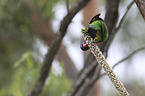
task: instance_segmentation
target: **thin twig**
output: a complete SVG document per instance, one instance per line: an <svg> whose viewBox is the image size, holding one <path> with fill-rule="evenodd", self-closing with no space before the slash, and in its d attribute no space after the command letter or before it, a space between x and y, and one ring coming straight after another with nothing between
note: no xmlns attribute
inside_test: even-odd
<svg viewBox="0 0 145 96"><path fill-rule="evenodd" d="M131 8L134 3L134 1L132 1L127 7L126 11L120 21L118 26L115 30L116 33L119 29L120 29L123 24L123 23L125 20L126 16L128 12Z"/></svg>
<svg viewBox="0 0 145 96"><path fill-rule="evenodd" d="M119 61L115 64L114 64L112 68L114 69L116 66L128 59L132 57L133 55L142 50L145 49L145 45L142 46L138 48L132 52L127 56L121 60Z"/></svg>
<svg viewBox="0 0 145 96"><path fill-rule="evenodd" d="M69 0L66 0L66 3L67 11L69 14Z"/></svg>

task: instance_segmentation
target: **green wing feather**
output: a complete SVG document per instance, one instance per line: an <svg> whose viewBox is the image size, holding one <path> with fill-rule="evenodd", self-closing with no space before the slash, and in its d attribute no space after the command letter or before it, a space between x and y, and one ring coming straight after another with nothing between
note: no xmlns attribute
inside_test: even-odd
<svg viewBox="0 0 145 96"><path fill-rule="evenodd" d="M106 41L108 39L108 35L109 35L108 29L105 23L103 22L101 22L101 29L103 41Z"/></svg>
<svg viewBox="0 0 145 96"><path fill-rule="evenodd" d="M106 24L105 25L104 21L100 20L96 20L94 21L88 25L88 29L89 28L93 29L97 31L96 33L96 37L94 39L95 43L101 42L107 40L108 36L108 30Z"/></svg>

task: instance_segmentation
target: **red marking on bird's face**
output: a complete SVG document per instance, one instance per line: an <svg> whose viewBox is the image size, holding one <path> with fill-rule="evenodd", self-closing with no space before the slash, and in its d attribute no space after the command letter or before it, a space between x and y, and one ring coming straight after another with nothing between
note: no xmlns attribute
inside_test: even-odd
<svg viewBox="0 0 145 96"><path fill-rule="evenodd" d="M83 47L87 47L87 44L83 44Z"/></svg>
<svg viewBox="0 0 145 96"><path fill-rule="evenodd" d="M97 42L97 44L99 44L103 42L102 40L101 42Z"/></svg>
<svg viewBox="0 0 145 96"><path fill-rule="evenodd" d="M89 29L88 28L86 32L88 32Z"/></svg>

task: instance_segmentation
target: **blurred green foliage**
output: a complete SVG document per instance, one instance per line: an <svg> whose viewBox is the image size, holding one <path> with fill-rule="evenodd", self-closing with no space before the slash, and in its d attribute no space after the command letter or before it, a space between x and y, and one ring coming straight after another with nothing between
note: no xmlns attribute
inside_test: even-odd
<svg viewBox="0 0 145 96"><path fill-rule="evenodd" d="M27 96L31 90L39 74L40 66L41 66L39 56L35 56L39 54L38 50L35 50L34 45L36 46L37 39L38 39L37 35L35 35L35 31L32 24L30 16L30 10L28 5L22 0L0 0L0 74L0 96ZM65 94L68 89L69 89L71 85L70 81L66 78L64 72L61 73L63 74L57 75L52 72L49 78L50 83L45 87L43 92L43 96L50 94L56 94L51 96L60 96L60 94ZM59 2L61 2L65 0L34 0L34 3L36 14L39 20L39 22L44 22L45 20L52 19L54 14L53 7ZM60 91L56 92L53 90L59 90L60 88ZM60 83L55 83L57 82L62 82Z"/></svg>
<svg viewBox="0 0 145 96"><path fill-rule="evenodd" d="M19 60L15 62L14 66L12 67L14 71L12 75L11 81L8 86L4 85L0 90L0 96L27 96L31 89L33 84L34 84L34 80L36 80L39 73L40 64L38 60L35 58L34 57L32 52L31 51L27 51L29 52L24 53L20 58Z"/></svg>
<svg viewBox="0 0 145 96"><path fill-rule="evenodd" d="M3 86L0 90L0 96L28 96L28 95L30 92L38 76L40 67L40 62L33 56L33 52L29 51L29 52L24 53L21 58L17 61L15 63L13 67L14 71L14 73L11 82L9 82L9 86ZM46 86L45 86L43 91L42 96L48 96L48 93L51 96L62 96L67 93L71 86L71 82L65 75L64 70L63 72L63 66L59 66L62 70L60 70L59 74L57 74L55 69L52 69L51 73L49 77L46 82ZM59 65L64 65L62 64L61 64ZM57 89L57 93L56 91Z"/></svg>
<svg viewBox="0 0 145 96"><path fill-rule="evenodd" d="M48 78L46 86L45 86L43 91L42 96L48 96L48 94L51 96L66 96L67 92L69 92L70 88L71 88L72 84L71 80L68 79L65 74L63 68L63 62L62 64L61 62L59 67L61 68L60 72L57 73L56 69L52 68L49 78Z"/></svg>
<svg viewBox="0 0 145 96"><path fill-rule="evenodd" d="M32 26L30 20L29 12L28 9L25 4L23 4L18 0L1 0L0 3L0 52L1 50L0 59L0 74L1 72L0 78L0 82L4 82L2 83L0 83L0 88L4 85L11 81L11 78L14 71L13 69L13 65L16 60L25 52L32 49L34 41L33 38L32 30Z"/></svg>

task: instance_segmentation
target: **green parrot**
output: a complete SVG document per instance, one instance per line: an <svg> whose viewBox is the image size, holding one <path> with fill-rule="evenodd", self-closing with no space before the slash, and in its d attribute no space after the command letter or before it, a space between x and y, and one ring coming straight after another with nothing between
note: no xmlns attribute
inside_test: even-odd
<svg viewBox="0 0 145 96"><path fill-rule="evenodd" d="M94 42L95 43L99 44L100 43L106 40L107 40L108 36L108 32L109 34L108 29L106 25L102 19L103 18L98 17L102 14L97 14L97 15L93 17L88 25L88 27L84 30L89 33L89 35L93 38ZM85 39L80 46L83 51L85 51L89 49L88 44L87 46Z"/></svg>

